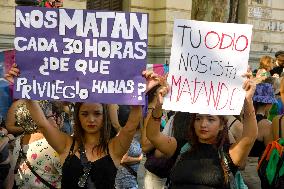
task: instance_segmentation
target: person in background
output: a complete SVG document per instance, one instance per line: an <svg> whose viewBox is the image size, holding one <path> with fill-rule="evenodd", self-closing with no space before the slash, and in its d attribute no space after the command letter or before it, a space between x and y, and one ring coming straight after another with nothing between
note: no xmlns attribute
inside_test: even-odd
<svg viewBox="0 0 284 189"><path fill-rule="evenodd" d="M260 157L263 152L264 151L267 144L272 141L272 137L271 122L267 118L268 113L271 108L273 103L276 103L273 86L271 84L267 83L259 83L261 84L257 84L255 93L253 97L255 112L256 112L256 116L258 128L258 136L256 140L254 145L251 150L249 156L254 157Z"/></svg>
<svg viewBox="0 0 284 189"><path fill-rule="evenodd" d="M224 116L214 115L189 114L190 118L189 144L191 145L191 149L183 153L173 169L170 178L172 183L171 187L176 189L187 188L195 189L202 188L230 189L230 178L234 178L229 175L236 173L238 166L243 165L257 136L257 125L254 111L252 98L255 90L255 82L252 78L252 74L248 73L245 75L249 78L244 82L243 87L246 92L245 102L244 103L244 129L242 137L232 145L230 146L228 136L227 121ZM178 149L179 143L175 137L165 136L159 130L160 119L162 115L162 109L163 97L168 93L168 86L165 85L157 90L157 102L154 109L151 112L151 117L149 120L147 127L147 137L155 147L161 151L166 157L170 157L174 155Z"/></svg>
<svg viewBox="0 0 284 189"><path fill-rule="evenodd" d="M262 56L260 59L259 66L258 70L256 74L256 77L259 81L260 82L264 80L268 77L270 76L270 72L273 68L274 64L273 63L273 58L269 56Z"/></svg>
<svg viewBox="0 0 284 189"><path fill-rule="evenodd" d="M72 135L73 133L73 128L72 123L75 122L71 119L73 119L72 113L73 114L72 110L71 106L72 108L72 103L64 101L62 102L57 101L56 104L57 107L61 109L63 109L63 125L61 129L61 131L62 131L67 134Z"/></svg>
<svg viewBox="0 0 284 189"><path fill-rule="evenodd" d="M270 75L274 77L281 77L281 75L284 71L284 51L279 51L275 53L276 60L275 62L276 66L270 71Z"/></svg>
<svg viewBox="0 0 284 189"><path fill-rule="evenodd" d="M166 178L162 178L154 173L153 173L148 170L150 167L158 171L159 172L158 168L160 163L167 161L164 157L164 159L158 159L154 157L155 149L151 142L147 139L146 134L146 128L149 118L150 120L151 113L150 115L148 110L143 121L143 126L141 132L141 141L142 149L146 156L143 157L142 162L144 162L140 164L139 170L141 170L137 172L142 173L143 171L143 175L140 176L140 188L151 189L156 188L154 189L159 189L163 188L166 182ZM147 97L148 103L146 107L149 111L153 106L157 88L161 87L158 84L150 90L147 94ZM172 124L170 123L173 121L169 121L165 127L165 130L167 130L171 131L173 129L170 129ZM165 167L165 164L163 164L162 167ZM160 124L160 130L162 126ZM155 165L156 167L152 166Z"/></svg>
<svg viewBox="0 0 284 189"><path fill-rule="evenodd" d="M279 88L281 103L282 101L282 109L280 113L279 111L279 115L274 117L272 121L272 126L273 140L277 140L279 138L283 138L284 136L284 104L284 76L283 76L278 79L282 80L280 82L280 90ZM281 126L282 133L280 137L279 130L280 124ZM278 103L280 103L279 101L278 99Z"/></svg>
<svg viewBox="0 0 284 189"><path fill-rule="evenodd" d="M274 77L269 77L262 82L264 83L268 83L272 85L273 87L274 92L276 101L277 102L273 104L269 111L268 116L267 115L268 120L272 121L274 117L283 113L284 113L284 107L281 100L280 91L280 82L282 78Z"/></svg>
<svg viewBox="0 0 284 189"><path fill-rule="evenodd" d="M25 127L22 127L22 125L17 123L15 117L15 112L17 108L23 101L19 100L15 101L14 101L11 106L8 110L6 120L6 128L8 131L10 133L17 137L25 132Z"/></svg>
<svg viewBox="0 0 284 189"><path fill-rule="evenodd" d="M273 140L276 140L280 138L284 138L284 114L280 115L279 115L275 117L274 118L272 122L272 128ZM280 136L279 129L281 125L281 134Z"/></svg>
<svg viewBox="0 0 284 189"><path fill-rule="evenodd" d="M127 153L124 155L121 161L121 165L118 170L117 173L115 183L117 189L138 189L137 177L137 173L140 162L142 160L143 154L142 156L142 151L140 143L140 127L139 125ZM115 124L118 131L126 125L129 116L130 110L130 106L126 105L117 105L117 109L115 108L113 109L117 111L117 116L118 117L113 120L111 118L111 122ZM114 123L117 119L118 123Z"/></svg>
<svg viewBox="0 0 284 189"><path fill-rule="evenodd" d="M7 182L8 182L7 178L9 174L9 172L11 165L10 166L11 158L9 152L9 142L14 140L14 136L12 134L8 134L8 132L5 128L1 127L0 128L0 188L4 188L8 187Z"/></svg>
<svg viewBox="0 0 284 189"><path fill-rule="evenodd" d="M63 6L63 0L36 0L38 1L38 5L42 7L53 8L59 8Z"/></svg>
<svg viewBox="0 0 284 189"><path fill-rule="evenodd" d="M162 189L166 187L167 181L173 167L177 159L187 142L188 138L188 134L190 118L189 113L183 112L176 112L169 120L166 125L162 133L162 134L176 138L179 144L177 148L176 153L171 157L165 157L162 152L155 148L149 151L146 155L146 160L145 165L146 170L144 184L145 189Z"/></svg>
<svg viewBox="0 0 284 189"><path fill-rule="evenodd" d="M36 124L32 119L28 110L25 103L25 100L19 100L14 103L18 104L13 114L17 123L24 129L24 133L16 138L14 147L13 152L13 163L12 167L14 171L15 175L15 180L17 188L34 188L32 189L41 188L61 188L61 164L58 155L52 147L48 143L43 134L41 133ZM41 101L40 104L45 117L51 126L58 130L62 127L63 123L62 111L57 108L54 103L46 101Z"/></svg>
<svg viewBox="0 0 284 189"><path fill-rule="evenodd" d="M233 136L235 141L239 140L241 138L243 130L243 125L241 121L242 120L239 120L238 116L231 115L227 115L229 116L226 116L227 120L228 120L227 125L230 132Z"/></svg>
<svg viewBox="0 0 284 189"><path fill-rule="evenodd" d="M280 91L280 97L282 102L283 108L284 106L284 76L283 76L279 79L281 79L279 93ZM284 107L283 110L284 112Z"/></svg>

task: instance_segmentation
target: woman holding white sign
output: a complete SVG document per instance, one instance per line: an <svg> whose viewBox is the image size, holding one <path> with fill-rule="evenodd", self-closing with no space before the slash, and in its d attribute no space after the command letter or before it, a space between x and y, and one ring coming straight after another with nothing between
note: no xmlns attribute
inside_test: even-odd
<svg viewBox="0 0 284 189"><path fill-rule="evenodd" d="M228 135L228 129L226 125L227 120L226 120L225 116L215 115L190 114L189 123L189 138L190 149L180 155L180 157L172 171L170 178L171 182L171 188L178 189L190 188L193 189L222 189L227 189L232 188L235 183L234 176L237 171L239 166L243 165L252 147L257 136L257 126L252 98L255 90L255 83L251 78L251 74L247 73L246 76L249 78L244 82L243 87L246 92L244 115L244 128L242 136L234 144L230 146ZM155 108L152 111L152 115L147 127L147 137L155 147L161 151L165 156L170 157L174 155L177 148L180 144L174 137L166 136L161 133L159 129L161 116L162 116L162 108L163 96L167 95L168 89L167 85L165 85L157 90L157 95Z"/></svg>
<svg viewBox="0 0 284 189"><path fill-rule="evenodd" d="M140 120L142 116L142 110L141 106L132 106L126 125L124 126L114 138L110 138L110 132L111 126L107 107L105 104L97 103L75 103L75 115L74 136L70 136L52 127L45 117L41 109L36 101L27 100L26 104L31 113L32 118L36 123L48 142L55 150L59 155L63 167L62 172L62 188L85 188L108 189L113 189L114 187L115 179L117 168L120 164L122 158L128 150L135 133ZM146 72L142 74L147 80L147 87L146 91L154 85L156 77L154 74ZM13 81L12 76L16 76L19 75L19 69L14 65L9 72L8 78Z"/></svg>

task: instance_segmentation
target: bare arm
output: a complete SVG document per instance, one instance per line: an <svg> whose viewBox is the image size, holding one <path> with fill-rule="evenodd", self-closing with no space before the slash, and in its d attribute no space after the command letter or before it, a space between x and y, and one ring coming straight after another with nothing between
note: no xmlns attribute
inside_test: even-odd
<svg viewBox="0 0 284 189"><path fill-rule="evenodd" d="M142 113L142 107L140 106L132 106L131 109L126 125L119 131L118 135L113 138L110 143L110 149L115 159L112 159L118 164L119 164L121 159L125 155L129 148L140 121L141 121Z"/></svg>
<svg viewBox="0 0 284 189"><path fill-rule="evenodd" d="M68 151L67 146L72 143L72 137L58 130L56 127L52 126L46 118L43 112L38 103L38 102L30 100L26 100L27 107L29 110L33 120L34 120L41 131L48 142L56 152L60 155L64 154L67 149Z"/></svg>
<svg viewBox="0 0 284 189"><path fill-rule="evenodd" d="M235 165L240 166L242 166L246 160L251 149L257 137L258 131L255 113L254 111L253 102L251 98L247 99L246 97L244 105L245 108L244 111L244 119L243 123L244 123L242 136L236 143L232 145L229 151L231 157Z"/></svg>
<svg viewBox="0 0 284 189"><path fill-rule="evenodd" d="M45 137L48 142L60 156L66 151L70 150L66 148L69 144L70 146L72 142L72 137L62 132L61 132L56 128L51 125L46 118L42 110L39 105L36 101L28 100L25 101L25 102L30 112L31 116ZM5 79L10 82L14 84L14 77L19 76L20 72L20 70L18 69L16 64L13 64L8 74L5 75Z"/></svg>
<svg viewBox="0 0 284 189"><path fill-rule="evenodd" d="M155 106L157 107L153 110L151 110L151 115L146 128L147 133L147 137L154 146L157 149L163 154L167 157L171 157L175 153L177 146L177 142L175 138L173 137L167 136L160 132L160 120L153 118L153 116L156 117L158 117L162 115L162 111L161 107L159 107Z"/></svg>
<svg viewBox="0 0 284 189"><path fill-rule="evenodd" d="M146 135L149 140L154 147L163 154L167 157L169 157L173 156L176 150L177 146L177 142L175 138L165 135L164 134L160 132L160 124L163 111L162 110L163 99L164 97L168 92L168 86L166 82L166 78L160 78L160 79L159 83L161 87L160 87L156 90L156 94L153 100L152 104L154 105L150 106L155 108L149 110L149 119L148 123L146 127Z"/></svg>
<svg viewBox="0 0 284 189"><path fill-rule="evenodd" d="M123 157L121 161L121 163L131 164L135 164L140 162L142 160L143 154L139 155L141 156L136 157L128 156L127 152Z"/></svg>
<svg viewBox="0 0 284 189"><path fill-rule="evenodd" d="M284 77L282 77L280 84L280 93L282 104L284 104Z"/></svg>
<svg viewBox="0 0 284 189"><path fill-rule="evenodd" d="M116 162L116 164L120 163L120 161L123 156L127 151L130 145L134 135L137 129L136 129L140 121L141 123L142 121L142 107L140 106L132 106L131 111L126 124L120 131L116 137L112 140L110 146L111 150L115 156L116 160L112 159ZM146 93L151 89L158 84L159 80L158 81L157 75L152 72L147 71L143 71L142 75L146 78Z"/></svg>
<svg viewBox="0 0 284 189"><path fill-rule="evenodd" d="M115 128L116 132L119 132L121 128L121 126L118 119L118 112L117 114L118 108L119 108L117 104L109 104L108 107L110 119L113 127Z"/></svg>
<svg viewBox="0 0 284 189"><path fill-rule="evenodd" d="M147 115L145 119L144 120L143 126L141 130L141 142L142 150L145 154L146 153L152 150L153 148L154 150L154 147L148 139L146 135L146 129L149 119L151 115L151 110L149 114L149 112L147 112Z"/></svg>
<svg viewBox="0 0 284 189"><path fill-rule="evenodd" d="M14 102L13 102L7 113L6 122L6 128L9 132L10 133L16 135L22 134L24 131L25 130L21 127L19 127L15 125L16 121L15 116L15 112L17 108L17 106L23 103L25 103L26 102L22 100L18 100Z"/></svg>

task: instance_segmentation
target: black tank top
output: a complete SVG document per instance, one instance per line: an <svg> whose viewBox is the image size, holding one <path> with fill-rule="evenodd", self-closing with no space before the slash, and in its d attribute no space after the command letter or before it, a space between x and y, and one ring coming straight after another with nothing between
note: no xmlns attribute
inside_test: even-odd
<svg viewBox="0 0 284 189"><path fill-rule="evenodd" d="M115 165L109 154L99 159L94 162L92 162L92 167L90 172L90 176L93 182L95 183L96 189L114 189L115 179L117 171L117 169ZM71 146L69 154L66 159L63 165L62 170L62 189L83 189L78 186L79 177L80 178L83 174L83 166L81 165L81 161L73 152L75 141L73 140L72 146Z"/></svg>
<svg viewBox="0 0 284 189"><path fill-rule="evenodd" d="M7 161L7 159L9 156L9 146L7 143L0 153L0 163L4 162L6 159Z"/></svg>
<svg viewBox="0 0 284 189"><path fill-rule="evenodd" d="M172 185L171 189L189 189L187 188L194 189L228 189L224 185L224 174L219 157L218 152L216 148L209 144L199 144L198 149L191 152L187 152L183 154L178 162L172 171L171 176ZM228 153L228 149L225 151L229 166L232 170L233 174L235 174L238 168L233 163Z"/></svg>
<svg viewBox="0 0 284 189"><path fill-rule="evenodd" d="M264 151L266 147L264 143L264 141L260 141L256 139L256 140L249 154L249 157L260 157ZM263 115L259 114L256 114L256 119L258 124L261 120L266 119L267 119L267 117Z"/></svg>

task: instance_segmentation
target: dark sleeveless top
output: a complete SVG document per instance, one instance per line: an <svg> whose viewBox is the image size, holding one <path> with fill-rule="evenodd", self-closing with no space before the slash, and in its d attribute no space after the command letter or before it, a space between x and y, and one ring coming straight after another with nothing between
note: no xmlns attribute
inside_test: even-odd
<svg viewBox="0 0 284 189"><path fill-rule="evenodd" d="M173 169L170 177L172 184L171 188L174 189L189 189L187 188L194 189L229 189L224 186L224 174L219 157L217 149L213 145L207 144L199 144L199 146L196 150L182 154L181 158ZM238 167L234 165L230 157L228 151L229 147L226 151L224 149L229 166L232 170L233 174L235 174L238 168Z"/></svg>
<svg viewBox="0 0 284 189"><path fill-rule="evenodd" d="M264 151L266 147L264 143L264 141L260 141L256 139L256 140L249 154L249 157L260 157ZM267 117L260 114L256 114L256 119L258 124L261 120L266 119L267 119Z"/></svg>
<svg viewBox="0 0 284 189"><path fill-rule="evenodd" d="M9 146L7 143L0 153L0 163L4 162L6 159L7 161L7 159L9 155Z"/></svg>
<svg viewBox="0 0 284 189"><path fill-rule="evenodd" d="M92 162L92 167L90 172L90 176L95 185L96 189L114 189L116 173L117 173L117 169L115 165L109 154L99 159L94 162ZM81 165L81 161L73 152L75 141L73 140L72 146L71 146L69 154L66 159L63 165L62 170L62 189L83 189L78 186L79 177L80 178L83 174L83 166Z"/></svg>

